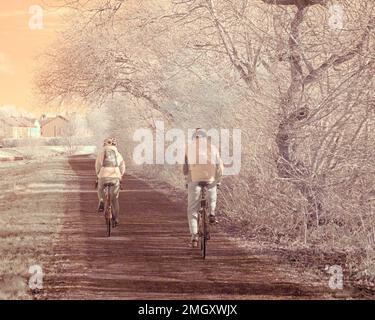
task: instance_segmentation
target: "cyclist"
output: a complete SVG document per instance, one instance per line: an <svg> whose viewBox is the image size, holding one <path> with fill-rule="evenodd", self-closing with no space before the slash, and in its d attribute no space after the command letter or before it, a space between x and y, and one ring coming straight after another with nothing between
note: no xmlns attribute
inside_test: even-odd
<svg viewBox="0 0 375 320"><path fill-rule="evenodd" d="M201 187L198 182L208 182L207 195L209 206L209 223L216 223L215 213L217 194L217 186L220 182L223 172L223 164L218 151L215 146L211 144L211 139L208 139L205 130L197 128L192 136L192 140L188 145L185 155L185 162L183 166L183 172L187 180L188 196L188 205L187 212L190 232L191 234L191 247L198 247L198 212L200 208Z"/></svg>
<svg viewBox="0 0 375 320"><path fill-rule="evenodd" d="M125 163L122 156L117 149L117 143L116 139L112 138L105 139L103 144L103 148L97 156L95 166L96 172L98 179L98 195L99 201L98 212L104 212L104 191L106 183L113 183L115 186L110 188L111 192L111 198L112 202L114 227L118 226L119 220L119 204L118 200L121 180L125 172Z"/></svg>

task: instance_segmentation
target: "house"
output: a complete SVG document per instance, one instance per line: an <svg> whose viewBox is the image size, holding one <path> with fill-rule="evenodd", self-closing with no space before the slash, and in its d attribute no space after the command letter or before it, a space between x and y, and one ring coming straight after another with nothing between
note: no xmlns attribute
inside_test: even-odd
<svg viewBox="0 0 375 320"><path fill-rule="evenodd" d="M34 137L40 137L40 128L39 121L36 119L27 118L23 117L2 117L0 120L0 138L7 138L20 139Z"/></svg>
<svg viewBox="0 0 375 320"><path fill-rule="evenodd" d="M39 120L37 119L28 118L27 120L32 124L32 127L29 128L29 137L34 138L40 137L41 135L41 126Z"/></svg>
<svg viewBox="0 0 375 320"><path fill-rule="evenodd" d="M19 134L18 133L18 123L10 117L2 117L4 118L0 118L0 138L17 138Z"/></svg>
<svg viewBox="0 0 375 320"><path fill-rule="evenodd" d="M42 116L40 123L41 123L41 135L44 137L60 137L65 135L69 129L69 120L64 117L60 115L59 115L55 117L50 117Z"/></svg>
<svg viewBox="0 0 375 320"><path fill-rule="evenodd" d="M40 126L40 124L38 120L33 118L19 117L14 119L19 123L19 126L22 138L35 138L40 137L41 133Z"/></svg>

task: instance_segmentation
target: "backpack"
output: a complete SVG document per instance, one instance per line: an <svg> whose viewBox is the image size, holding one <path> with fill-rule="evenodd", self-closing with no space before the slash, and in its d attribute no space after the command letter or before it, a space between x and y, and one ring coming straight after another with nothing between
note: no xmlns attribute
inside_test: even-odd
<svg viewBox="0 0 375 320"><path fill-rule="evenodd" d="M104 152L103 163L103 167L116 167L120 166L118 164L116 151L111 149L105 149Z"/></svg>

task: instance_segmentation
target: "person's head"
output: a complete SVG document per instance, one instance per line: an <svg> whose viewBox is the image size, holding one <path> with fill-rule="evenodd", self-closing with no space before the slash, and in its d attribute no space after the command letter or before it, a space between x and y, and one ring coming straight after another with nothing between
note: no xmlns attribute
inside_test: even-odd
<svg viewBox="0 0 375 320"><path fill-rule="evenodd" d="M117 140L114 138L106 138L103 143L104 148L106 146L117 146Z"/></svg>
<svg viewBox="0 0 375 320"><path fill-rule="evenodd" d="M201 128L196 128L195 131L192 136L192 140L197 139L203 138L207 138L207 135L205 130Z"/></svg>

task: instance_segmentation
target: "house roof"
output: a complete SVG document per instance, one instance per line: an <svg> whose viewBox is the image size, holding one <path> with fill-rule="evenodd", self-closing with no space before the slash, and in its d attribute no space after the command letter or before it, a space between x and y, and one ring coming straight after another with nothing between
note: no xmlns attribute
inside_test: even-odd
<svg viewBox="0 0 375 320"><path fill-rule="evenodd" d="M36 119L33 119L21 117L2 117L4 118L0 118L1 121L7 125L11 127L32 127L36 126L34 124Z"/></svg>
<svg viewBox="0 0 375 320"><path fill-rule="evenodd" d="M23 118L17 118L16 120L20 125L22 127L34 127L34 122L36 121L32 121L30 118L26 118L22 117Z"/></svg>
<svg viewBox="0 0 375 320"><path fill-rule="evenodd" d="M52 121L58 118L62 118L61 119L66 121L66 122L70 121L68 119L60 115L59 115L55 117L50 117L43 119L40 121L41 125L42 126L43 126Z"/></svg>
<svg viewBox="0 0 375 320"><path fill-rule="evenodd" d="M1 118L0 121L4 123L6 125L12 127L18 127L18 123L13 119L9 117L3 117L5 118Z"/></svg>

